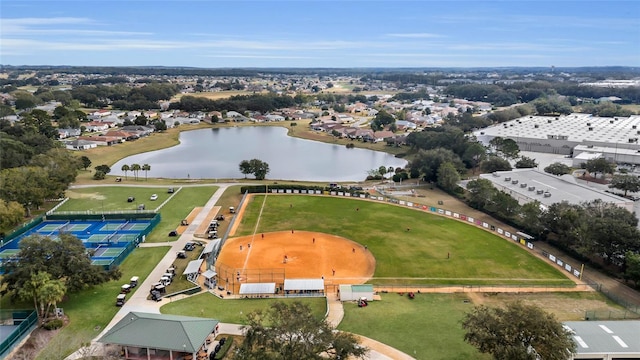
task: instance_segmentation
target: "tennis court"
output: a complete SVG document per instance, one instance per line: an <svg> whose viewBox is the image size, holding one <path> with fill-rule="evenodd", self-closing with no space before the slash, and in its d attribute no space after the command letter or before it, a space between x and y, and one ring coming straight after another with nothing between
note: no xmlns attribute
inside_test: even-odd
<svg viewBox="0 0 640 360"><path fill-rule="evenodd" d="M72 220L45 220L9 243L3 245L0 252L0 259L5 259L16 255L19 250L19 242L25 237L35 234L49 237L55 240L59 239L60 235L65 233L72 234L82 241L87 249L92 255L92 263L97 265L110 266L123 260L140 242L144 241L144 236L150 232L157 222L152 219L137 219L133 220L121 219L102 219Z"/></svg>

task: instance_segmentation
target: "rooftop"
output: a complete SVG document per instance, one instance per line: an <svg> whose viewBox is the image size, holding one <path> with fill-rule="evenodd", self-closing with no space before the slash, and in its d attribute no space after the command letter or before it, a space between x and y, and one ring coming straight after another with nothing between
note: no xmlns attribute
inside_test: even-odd
<svg viewBox="0 0 640 360"><path fill-rule="evenodd" d="M569 327L574 333L573 337L576 343L578 354L634 354L637 358L640 354L640 321L572 321L563 323Z"/></svg>
<svg viewBox="0 0 640 360"><path fill-rule="evenodd" d="M498 186L506 188L511 192L519 194L525 197L532 198L547 206L564 201L574 204L579 204L583 202L588 202L599 199L605 202L621 205L631 201L621 197L614 195L583 185L576 183L574 178L570 174L560 177L539 171L535 169L516 169L511 171L501 171L488 174L481 174L480 177L490 181Z"/></svg>
<svg viewBox="0 0 640 360"><path fill-rule="evenodd" d="M556 117L544 116L527 116L475 131L476 136L488 136L510 138L556 139L574 142L596 142L629 144L631 139L640 138L640 116L636 115L628 117L599 117L588 114L574 113L569 115Z"/></svg>

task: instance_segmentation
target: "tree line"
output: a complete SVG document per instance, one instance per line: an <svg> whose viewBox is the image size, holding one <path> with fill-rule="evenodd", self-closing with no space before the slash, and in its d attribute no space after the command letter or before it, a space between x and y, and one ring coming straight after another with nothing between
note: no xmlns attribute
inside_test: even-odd
<svg viewBox="0 0 640 360"><path fill-rule="evenodd" d="M170 109L177 109L190 112L201 111L207 112L214 111L235 111L242 114L247 111L257 111L264 113L275 110L296 105L296 102L293 97L287 95L265 94L254 94L250 95L239 95L224 99L213 100L201 97L189 96L184 96L180 98L179 102L170 103Z"/></svg>

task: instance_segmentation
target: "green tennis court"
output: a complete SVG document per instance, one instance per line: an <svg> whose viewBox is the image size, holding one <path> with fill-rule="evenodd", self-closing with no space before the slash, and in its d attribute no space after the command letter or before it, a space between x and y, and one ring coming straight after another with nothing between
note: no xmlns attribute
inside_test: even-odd
<svg viewBox="0 0 640 360"><path fill-rule="evenodd" d="M3 259L8 258L15 255L19 252L19 249L5 249L1 252L0 253L0 259Z"/></svg>

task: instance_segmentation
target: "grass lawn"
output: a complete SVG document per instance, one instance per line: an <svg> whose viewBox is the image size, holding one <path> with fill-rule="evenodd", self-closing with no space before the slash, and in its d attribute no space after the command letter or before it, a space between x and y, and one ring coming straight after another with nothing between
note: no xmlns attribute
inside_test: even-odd
<svg viewBox="0 0 640 360"><path fill-rule="evenodd" d="M306 298L284 299L221 299L207 292L205 292L182 300L170 303L161 307L161 313L179 315L212 318L225 323L246 324L246 314L258 310L267 310L275 301L289 302L298 301L308 305L312 311L313 315L318 319L323 319L327 309L326 298Z"/></svg>
<svg viewBox="0 0 640 360"><path fill-rule="evenodd" d="M475 348L463 341L464 334L460 322L466 312L470 311L474 305L470 302L465 302L466 296L462 294L417 294L412 301L405 295L391 294L382 294L382 301L369 302L369 306L360 309L355 302L344 302L345 316L338 329L366 336L396 348L418 359L490 359L490 357L479 353Z"/></svg>
<svg viewBox="0 0 640 360"><path fill-rule="evenodd" d="M75 211L90 210L100 212L103 206L105 211L116 210L134 210L139 203L144 203L149 211L160 205L172 195L167 193L167 188L112 186L108 187L98 187L67 190L67 194L71 199L59 208L60 211ZM145 242L160 242L173 241L177 238L167 236L169 232L176 229L182 220L196 207L204 206L219 187L213 186L196 186L192 187L184 187L179 191L173 194L173 198L160 209L161 221L147 238ZM131 203L126 202L128 196L134 196L137 200ZM158 195L158 200L152 201L148 198L154 193Z"/></svg>
<svg viewBox="0 0 640 360"><path fill-rule="evenodd" d="M115 300L121 285L127 283L132 276L139 276L141 283L156 265L168 251L168 247L157 247L155 248L139 248L133 251L121 265L122 277L119 281L113 281L76 293L68 295L66 300L57 305L63 308L65 313L70 319L70 323L58 334L52 340L40 353L37 359L44 360L63 358L79 348L82 343L88 342L98 335L111 320L120 308L115 306ZM137 288L136 291L147 291L147 289Z"/></svg>
<svg viewBox="0 0 640 360"><path fill-rule="evenodd" d="M257 231L264 232L294 229L324 232L348 238L368 247L376 259L376 270L372 282L378 284L525 284L534 285L550 284L570 286L574 283L556 268L533 256L521 246L480 229L455 220L403 207L374 202L332 197L284 195L269 195ZM265 195L258 195L249 203L237 235L248 235L252 233Z"/></svg>

